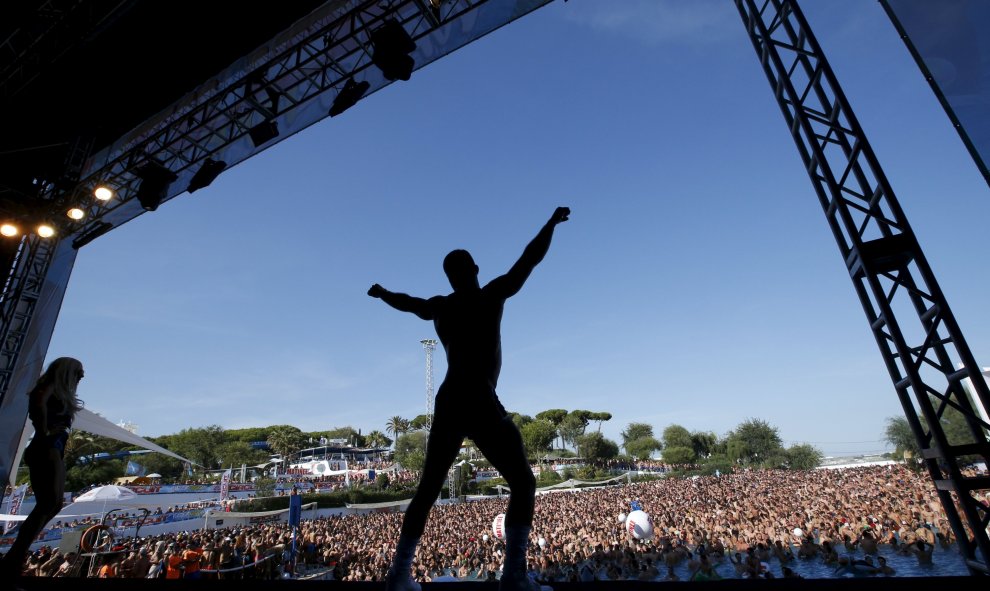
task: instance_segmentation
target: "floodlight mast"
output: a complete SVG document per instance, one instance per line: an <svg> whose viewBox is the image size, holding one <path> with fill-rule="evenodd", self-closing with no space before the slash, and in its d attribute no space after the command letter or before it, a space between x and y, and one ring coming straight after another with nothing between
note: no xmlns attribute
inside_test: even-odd
<svg viewBox="0 0 990 591"><path fill-rule="evenodd" d="M990 540L987 533L990 511L970 493L990 491L990 476L964 476L961 466L974 455L990 462L985 410L990 406L990 391L914 234L865 135L796 0L749 0L734 0L799 151L858 294L906 416L921 449L921 455L972 574L989 574ZM967 442L949 441L940 421L950 408L964 416L969 433ZM893 310L914 310L918 318L899 322ZM968 397L961 381L970 377L976 395Z"/></svg>
<svg viewBox="0 0 990 591"><path fill-rule="evenodd" d="M426 426L427 430L431 429L433 420L434 408L434 383L433 360L433 353L438 342L433 339L425 339L420 341L423 346L425 352L426 388L426 412L427 422Z"/></svg>

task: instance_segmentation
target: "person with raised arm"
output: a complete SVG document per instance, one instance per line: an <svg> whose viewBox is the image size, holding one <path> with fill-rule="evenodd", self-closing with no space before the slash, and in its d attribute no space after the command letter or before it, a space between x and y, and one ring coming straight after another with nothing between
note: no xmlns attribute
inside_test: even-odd
<svg viewBox="0 0 990 591"><path fill-rule="evenodd" d="M387 591L417 591L421 586L410 578L410 568L431 507L439 494L448 470L456 456L465 437L469 437L506 480L511 490L505 521L505 557L499 591L537 590L541 587L527 575L526 552L534 512L535 478L527 460L521 435L495 393L502 360L500 327L505 301L520 291L528 277L548 252L555 227L569 218L570 209L559 206L508 272L481 286L478 279L479 268L467 250L453 250L444 259L443 268L454 291L448 295L424 299L390 291L375 283L367 294L380 299L395 309L432 321L447 356L447 373L436 394L434 418L429 436L424 467L418 488L405 513L399 539L386 580Z"/></svg>

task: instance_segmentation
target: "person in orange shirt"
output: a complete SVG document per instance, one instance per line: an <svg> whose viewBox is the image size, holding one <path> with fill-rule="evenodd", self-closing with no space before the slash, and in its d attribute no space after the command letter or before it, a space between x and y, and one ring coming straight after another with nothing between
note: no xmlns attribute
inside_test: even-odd
<svg viewBox="0 0 990 591"><path fill-rule="evenodd" d="M191 544L188 548L182 551L182 561L184 565L185 578L190 579L198 579L202 576L200 571L202 554L200 550Z"/></svg>
<svg viewBox="0 0 990 591"><path fill-rule="evenodd" d="M118 578L118 573L117 564L120 559L120 555L113 554L106 557L106 562L100 568L97 575L97 578Z"/></svg>
<svg viewBox="0 0 990 591"><path fill-rule="evenodd" d="M170 545L166 557L166 579L181 579L183 574L183 565L182 552L173 541Z"/></svg>

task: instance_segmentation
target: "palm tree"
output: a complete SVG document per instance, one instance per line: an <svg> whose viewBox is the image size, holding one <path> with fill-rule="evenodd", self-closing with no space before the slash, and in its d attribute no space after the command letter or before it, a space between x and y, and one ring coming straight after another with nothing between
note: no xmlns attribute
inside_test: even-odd
<svg viewBox="0 0 990 591"><path fill-rule="evenodd" d="M386 422L386 432L391 433L397 441L399 435L407 431L409 427L409 421L408 421L400 416L393 416Z"/></svg>
<svg viewBox="0 0 990 591"><path fill-rule="evenodd" d="M366 443L370 446L378 448L382 447L386 447L390 445L392 441L383 433L377 430L374 430L366 435Z"/></svg>
<svg viewBox="0 0 990 591"><path fill-rule="evenodd" d="M70 467L76 463L81 456L91 454L96 452L96 442L94 436L86 432L77 429L70 432L69 437L66 443L64 454L66 467Z"/></svg>
<svg viewBox="0 0 990 591"><path fill-rule="evenodd" d="M269 447L284 460L288 460L288 455L303 445L303 435L297 428L286 426L277 426L270 431L267 440Z"/></svg>

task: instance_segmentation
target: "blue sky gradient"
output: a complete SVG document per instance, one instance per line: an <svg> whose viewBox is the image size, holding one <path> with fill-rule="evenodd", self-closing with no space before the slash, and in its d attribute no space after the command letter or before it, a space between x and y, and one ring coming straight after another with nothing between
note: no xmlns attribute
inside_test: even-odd
<svg viewBox="0 0 990 591"><path fill-rule="evenodd" d="M89 407L113 420L129 420L151 436L212 423L232 428L289 422L308 431L343 426L382 430L391 415L410 417L425 411L424 356L419 340L435 337L431 324L393 310L365 294L371 283L422 297L449 292L440 261L453 247L471 250L486 281L506 271L558 204L572 207L572 219L558 228L551 251L520 293L507 303L503 325L504 364L498 392L507 409L532 414L550 408L606 410L615 416L601 431L614 440L630 421L649 422L659 432L671 422L723 434L748 417L760 417L779 427L785 443L810 442L832 455L882 450L884 418L901 413L896 396L816 197L733 4L725 0L593 2L589 0L551 4L363 100L343 116L325 120L221 175L209 188L173 200L81 249L48 356L76 355L88 369L79 393ZM878 155L980 364L990 365L987 296L989 190L878 2L834 0L802 4ZM446 368L437 351L437 384Z"/></svg>

